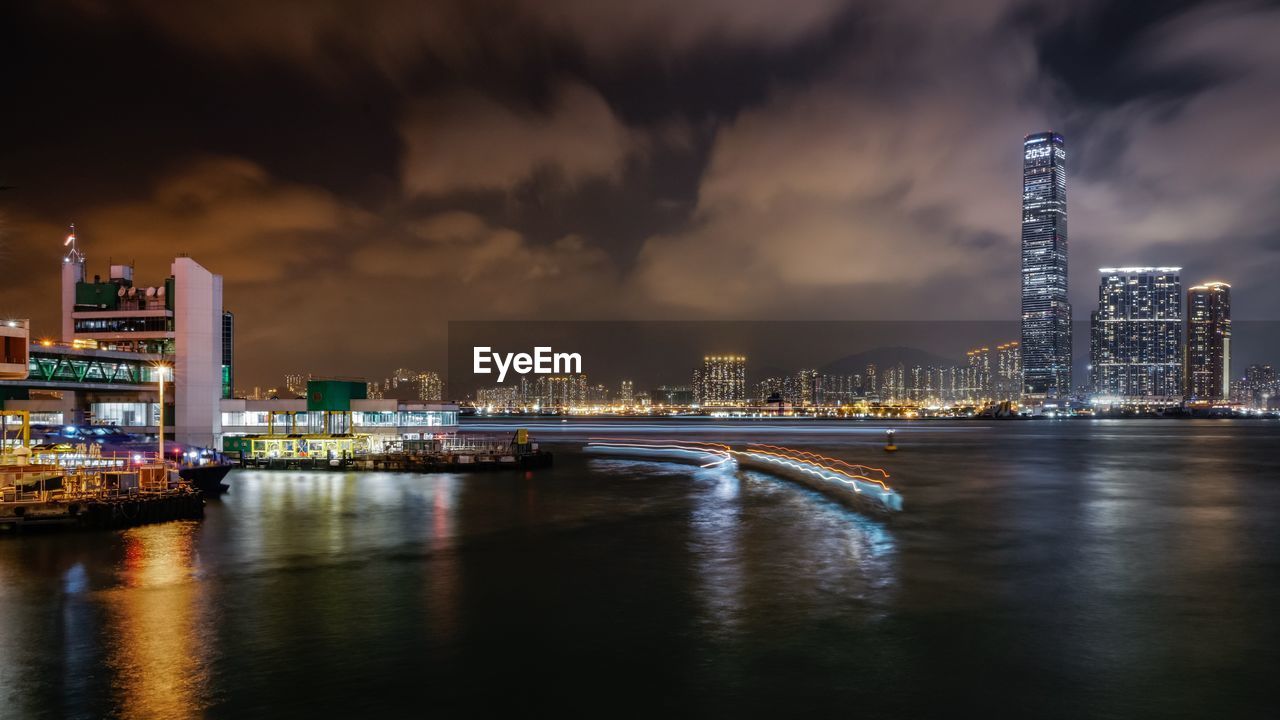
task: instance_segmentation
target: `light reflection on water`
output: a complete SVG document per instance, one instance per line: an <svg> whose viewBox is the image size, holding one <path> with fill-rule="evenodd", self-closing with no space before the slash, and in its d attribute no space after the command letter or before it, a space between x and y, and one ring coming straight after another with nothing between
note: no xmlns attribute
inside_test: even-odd
<svg viewBox="0 0 1280 720"><path fill-rule="evenodd" d="M688 518L688 557L698 581L696 596L704 614L704 626L718 637L732 637L750 624L783 617L786 610L777 605L797 602L822 604L826 598L840 598L839 613L861 612L867 621L882 617L895 585L894 544L891 530L883 521L867 517L825 498L820 494L768 473L725 465L708 468L688 464L646 460L592 458L588 464L593 473L654 479L677 478L698 487Z"/></svg>
<svg viewBox="0 0 1280 720"><path fill-rule="evenodd" d="M876 435L807 425L800 445L833 456L887 466L908 510L887 520L863 515L796 484L762 472L583 456L562 445L549 473L452 475L236 472L231 495L210 504L203 522L163 524L119 533L0 537L0 714L22 717L242 717L268 714L377 716L484 714L517 697L529 709L587 713L620 706L679 714L863 713L874 716L934 716L959 709L1041 717L1262 716L1273 704L1280 551L1278 424L1128 423L1014 423L982 429L917 426L898 433L901 452L886 457ZM739 441L772 439L738 431Z"/></svg>
<svg viewBox="0 0 1280 720"><path fill-rule="evenodd" d="M193 537L199 528L198 522L175 522L130 529L123 533L124 551L117 588L100 591L96 599L106 608L109 631L106 635L106 667L111 677L116 706L122 718L170 718L199 717L206 704L208 668L206 653L214 628L202 614Z"/></svg>

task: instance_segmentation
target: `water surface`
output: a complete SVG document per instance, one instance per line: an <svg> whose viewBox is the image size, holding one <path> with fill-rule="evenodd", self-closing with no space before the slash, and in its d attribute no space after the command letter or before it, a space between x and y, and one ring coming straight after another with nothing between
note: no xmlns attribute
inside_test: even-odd
<svg viewBox="0 0 1280 720"><path fill-rule="evenodd" d="M1274 717L1280 664L1280 423L1233 421L1008 422L898 425L899 454L881 451L883 426L855 423L556 423L535 423L534 434L558 451L555 469L534 474L427 475L235 472L231 494L210 504L204 521L163 524L114 533L0 536L0 717L192 717L473 715L522 705L530 710L617 715L646 713L914 717L977 712L1046 717ZM619 433L774 442L884 466L905 498L906 512L890 519L862 515L773 475L580 455L575 450L585 436Z"/></svg>

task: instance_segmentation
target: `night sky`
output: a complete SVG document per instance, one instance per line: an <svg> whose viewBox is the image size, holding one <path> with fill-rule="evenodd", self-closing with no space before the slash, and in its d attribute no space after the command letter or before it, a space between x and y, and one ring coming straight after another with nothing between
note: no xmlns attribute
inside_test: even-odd
<svg viewBox="0 0 1280 720"><path fill-rule="evenodd" d="M0 307L0 314L33 318L37 335L56 335L58 267L67 224L75 221L91 273L106 274L108 261L134 260L142 284L161 283L173 255L184 251L225 278L225 305L239 317L237 385L276 384L286 370L381 377L396 367L440 367L447 319L1016 319L1022 136L1053 128L1067 138L1072 298L1079 321L1095 306L1098 266L1181 265L1184 283L1231 281L1236 318L1280 320L1280 138L1280 8L1254 3L754 0L547 0L439 2L53 0L5 4L0 13L0 186Z"/></svg>

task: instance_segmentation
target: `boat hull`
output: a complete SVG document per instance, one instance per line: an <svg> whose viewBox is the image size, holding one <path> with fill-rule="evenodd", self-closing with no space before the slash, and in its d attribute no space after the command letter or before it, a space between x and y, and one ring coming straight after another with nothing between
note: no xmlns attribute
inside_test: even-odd
<svg viewBox="0 0 1280 720"><path fill-rule="evenodd" d="M229 489L229 485L222 482L234 466L230 464L209 464L207 465L184 467L180 469L180 476L194 487L207 495L219 495L224 493Z"/></svg>

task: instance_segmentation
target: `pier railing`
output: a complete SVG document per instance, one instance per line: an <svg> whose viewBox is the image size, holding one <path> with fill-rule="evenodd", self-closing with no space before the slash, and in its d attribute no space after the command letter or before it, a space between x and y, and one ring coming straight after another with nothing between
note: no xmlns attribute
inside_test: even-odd
<svg viewBox="0 0 1280 720"><path fill-rule="evenodd" d="M114 498L167 492L188 485L179 475L179 465L171 462L157 462L154 454L122 454L86 458L83 463L68 465L38 462L26 465L0 465L0 503L23 503Z"/></svg>

